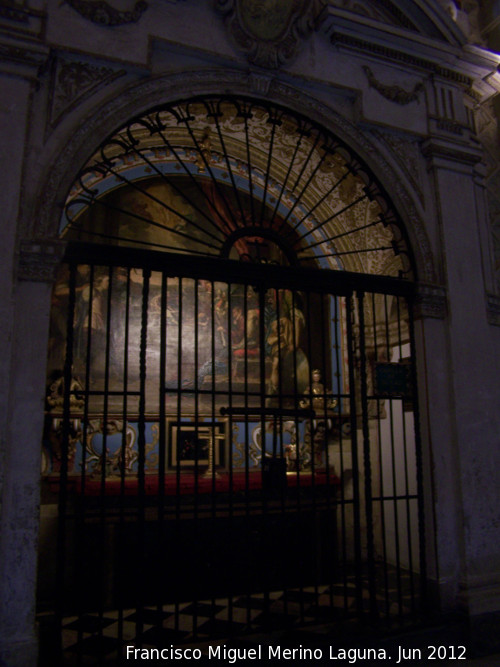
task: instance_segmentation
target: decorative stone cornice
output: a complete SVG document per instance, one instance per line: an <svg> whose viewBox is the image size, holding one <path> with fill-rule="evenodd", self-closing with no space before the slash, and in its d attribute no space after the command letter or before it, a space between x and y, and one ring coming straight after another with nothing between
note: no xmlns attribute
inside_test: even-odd
<svg viewBox="0 0 500 667"><path fill-rule="evenodd" d="M244 52L250 63L268 69L276 69L293 59L299 51L301 42L315 30L326 16L326 5L324 0L290 0L286 3L269 0L215 0L215 9L224 16L227 29L239 49Z"/></svg>
<svg viewBox="0 0 500 667"><path fill-rule="evenodd" d="M500 326L500 296L489 293L486 294L487 302L487 318L489 323L496 326Z"/></svg>
<svg viewBox="0 0 500 667"><path fill-rule="evenodd" d="M418 283L416 292L414 316L418 319L425 318L429 318L444 319L447 315L447 303L446 290L441 286L422 283Z"/></svg>
<svg viewBox="0 0 500 667"><path fill-rule="evenodd" d="M45 12L27 6L28 3L18 3L13 0L1 0L0 5L0 30L5 31L11 38L16 37L26 37L32 40L36 39L40 40L42 36L46 17Z"/></svg>
<svg viewBox="0 0 500 667"><path fill-rule="evenodd" d="M445 79L461 84L471 89L473 82L472 78L460 72L442 66L435 62L408 53L402 50L390 47L374 42L367 41L354 36L337 31L333 31L329 36L332 45L340 45L361 51L365 54L370 53L391 60L403 63L412 66L416 69L424 70L428 73L438 75Z"/></svg>
<svg viewBox="0 0 500 667"><path fill-rule="evenodd" d="M49 53L49 49L41 44L21 41L11 42L3 41L0 36L0 72L7 74L11 76L16 76L33 82L37 82L39 69L44 66L47 61Z"/></svg>
<svg viewBox="0 0 500 667"><path fill-rule="evenodd" d="M22 280L41 282L53 282L56 276L56 272L64 254L66 243L58 239L40 239L40 240L21 241L18 257L17 272L17 279Z"/></svg>
<svg viewBox="0 0 500 667"><path fill-rule="evenodd" d="M69 5L84 18L98 25L111 27L138 22L142 15L148 7L146 0L137 0L132 11L121 11L114 8L104 0L65 0Z"/></svg>
<svg viewBox="0 0 500 667"><path fill-rule="evenodd" d="M47 61L49 50L42 42L43 33L45 25L46 17L44 12L6 0L1 0L0 5L0 72L13 76L17 76L32 81L36 81L39 70Z"/></svg>

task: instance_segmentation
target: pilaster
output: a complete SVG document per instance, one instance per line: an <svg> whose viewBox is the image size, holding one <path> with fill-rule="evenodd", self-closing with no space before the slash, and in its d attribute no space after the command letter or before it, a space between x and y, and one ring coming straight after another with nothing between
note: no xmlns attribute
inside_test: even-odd
<svg viewBox="0 0 500 667"><path fill-rule="evenodd" d="M0 664L10 667L23 667L36 664L38 647L35 626L35 616L41 455L40 438L43 427L43 403L45 392L45 370L48 338L51 286L64 250L64 244L57 240L24 241L20 245L16 274L18 279L13 285L12 334L9 393L8 398L8 418L5 430L4 473L2 495L2 528L0 534L0 578L2 582L2 600L0 608Z"/></svg>
<svg viewBox="0 0 500 667"><path fill-rule="evenodd" d="M429 427L433 449L438 535L438 552L445 553L448 548L439 535L439 527L449 521L457 527L457 550L463 558L458 572L453 573L453 564L449 562L451 576L459 575L461 590L460 599L473 617L480 612L475 591L485 587L491 591L489 610L500 610L500 590L497 585L500 562L500 537L495 527L500 523L500 509L495 499L500 483L500 429L498 375L500 371L498 356L500 337L496 328L491 326L498 305L495 298L487 295L482 267L484 254L481 244L482 207L478 205L476 165L481 157L481 151L472 139L453 137L447 132L429 139L423 148L434 185L441 244L443 274L445 278L449 308L445 337L434 350L429 348L438 340L426 326L425 341L428 373L428 400L434 407ZM451 444L436 437L442 427L440 420L449 421L448 433L452 436ZM440 414L441 398L437 394L447 391L450 414ZM449 479L452 488L447 489L442 480L449 478L449 468L457 470L456 483ZM449 490L458 501L453 507L444 496ZM479 575L482 583L479 589L475 583ZM436 367L445 373L445 377L435 371ZM442 338L444 332L434 332Z"/></svg>
<svg viewBox="0 0 500 667"><path fill-rule="evenodd" d="M40 438L43 415L43 382L47 343L50 284L46 282L17 282L15 261L18 213L22 198L23 160L25 156L32 94L48 55L48 49L44 44L45 14L27 4L3 3L0 10L0 89L4 92L0 109L0 188L2 192L2 242L0 246L0 323L3 341L0 353L0 451L1 455L0 578L2 590L0 601L0 664L10 667L23 667L36 664L37 640L35 629L35 590L39 512Z"/></svg>

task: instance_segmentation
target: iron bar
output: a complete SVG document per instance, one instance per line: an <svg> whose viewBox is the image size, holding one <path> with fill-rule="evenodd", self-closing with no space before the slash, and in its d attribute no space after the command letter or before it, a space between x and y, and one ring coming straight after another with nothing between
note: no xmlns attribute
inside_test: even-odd
<svg viewBox="0 0 500 667"><path fill-rule="evenodd" d="M314 410L304 409L301 408L297 409L279 408L263 407L259 409L253 408L248 409L238 407L234 408L228 407L223 407L219 409L222 416L230 415L235 416L259 416L282 417L315 418L316 414Z"/></svg>
<svg viewBox="0 0 500 667"><path fill-rule="evenodd" d="M145 495L146 431L146 421L145 417L146 405L146 376L148 328L148 311L151 271L145 267L142 272L142 291L140 337L139 374L139 387L140 385L138 432L138 487L137 498L138 504L137 511L138 515L137 528L137 559L136 626L137 635L139 639L139 646L142 646L142 635L144 624L144 618L146 558L145 548L146 536Z"/></svg>
<svg viewBox="0 0 500 667"><path fill-rule="evenodd" d="M124 328L123 353L123 402L122 411L123 425L121 447L120 486L120 499L118 525L118 535L117 542L119 555L126 550L125 539L125 516L124 505L126 470L127 455L128 405L128 389L129 337L130 315L130 269L126 269L126 275L127 279L125 297ZM119 648L117 662L121 659L121 649L124 638L124 592L126 577L126 570L124 559L116 558L116 565L118 576L118 592L117 596L118 604L118 644Z"/></svg>
<svg viewBox="0 0 500 667"><path fill-rule="evenodd" d="M68 461L70 438L71 383L72 379L74 335L76 264L71 264L69 268L69 292L66 325L66 352L64 362L63 379L63 420L62 425L60 479L60 491L58 501L58 529L56 551L57 562L55 588L55 622L57 629L57 647L58 655L54 657L60 662L62 658L62 627L65 609L66 598L65 593L66 552L67 520L66 516L68 501L67 487L68 473Z"/></svg>
<svg viewBox="0 0 500 667"><path fill-rule="evenodd" d="M352 296L346 299L346 310L347 346L349 369L350 415L351 431L351 450L353 477L353 528L355 581L356 585L356 604L359 615L363 611L362 566L361 525L360 491L359 486L358 444L357 435L356 379L355 374L355 343L353 329L353 313Z"/></svg>
<svg viewBox="0 0 500 667"><path fill-rule="evenodd" d="M382 542L383 564L384 591L385 595L385 608L386 616L388 616L390 611L389 590L388 563L388 557L385 512L385 503L383 499L384 491L384 482L385 478L384 473L383 458L382 435L381 423L382 415L380 398L376 397L377 415L377 428L378 444L379 466L379 495L380 509ZM375 294L371 294L372 311L373 343L374 351L374 365L378 362L377 324ZM374 495L373 502L377 502L377 498Z"/></svg>
<svg viewBox="0 0 500 667"><path fill-rule="evenodd" d="M371 448L368 415L366 346L365 332L364 293L358 291L357 296L359 326L360 372L360 385L363 443L363 460L366 526L367 544L368 577L369 581L370 613L372 619L376 619L377 613L375 570L375 553L373 527L372 484L371 457Z"/></svg>
<svg viewBox="0 0 500 667"><path fill-rule="evenodd" d="M391 465L393 496L393 514L395 537L396 569L399 614L402 615L401 567L401 558L399 528L399 516L397 496L396 451L396 447L394 427L393 402L393 398L388 398L389 408L390 449L391 453ZM384 295L385 336L386 357L389 362L392 357L389 323L389 313L387 295Z"/></svg>
<svg viewBox="0 0 500 667"><path fill-rule="evenodd" d="M416 469L418 513L419 556L420 574L421 607L425 612L430 604L427 585L427 570L425 524L423 469L422 442L421 438L420 415L418 396L416 356L415 325L413 308L415 303L407 299L408 321L410 338L412 394L414 422Z"/></svg>

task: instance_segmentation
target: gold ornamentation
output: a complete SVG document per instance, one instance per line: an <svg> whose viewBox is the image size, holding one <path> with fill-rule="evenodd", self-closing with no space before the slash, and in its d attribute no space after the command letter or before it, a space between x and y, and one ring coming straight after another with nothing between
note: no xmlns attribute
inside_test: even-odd
<svg viewBox="0 0 500 667"><path fill-rule="evenodd" d="M209 127L205 127L203 134L202 139L199 143L199 155L196 160L196 164L198 168L199 173L206 173L206 164L210 164L212 162L211 147L211 131Z"/></svg>
<svg viewBox="0 0 500 667"><path fill-rule="evenodd" d="M49 395L47 398L47 403L50 409L49 411L51 414L56 413L60 414L63 410L65 399L64 376L61 376L50 385L49 391ZM77 378L72 377L70 382L69 395L69 410L82 411L84 404L84 400L79 393L83 391L83 386Z"/></svg>
<svg viewBox="0 0 500 667"><path fill-rule="evenodd" d="M338 401L334 399L331 393L326 391L322 382L321 381L321 371L317 369L312 370L312 382L309 388L304 393L305 398L301 400L299 404L301 408L307 408L312 407L317 412L325 412L325 410L332 410L336 408Z"/></svg>

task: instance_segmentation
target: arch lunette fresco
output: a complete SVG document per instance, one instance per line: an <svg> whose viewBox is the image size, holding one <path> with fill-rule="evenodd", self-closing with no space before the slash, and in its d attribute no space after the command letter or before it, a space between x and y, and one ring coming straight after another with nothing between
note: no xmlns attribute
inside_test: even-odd
<svg viewBox="0 0 500 667"><path fill-rule="evenodd" d="M222 90L226 93L248 93L248 84L238 71L206 70L186 75L185 73L159 77L129 87L110 101L86 114L83 119L73 112L73 128L68 121L64 124L65 130L57 129L47 143L47 154L56 155L52 165L46 167L37 195L32 198L37 203L34 207L25 206L20 228L22 240L57 238L62 205L78 170L86 161L97 145L123 123L155 105L194 95L216 93ZM376 174L405 224L415 257L419 280L428 283L436 283L436 273L429 240L416 201L417 197L403 184L401 176L380 153L369 137L333 108L277 80L271 80L266 96L268 100L276 102L306 115L329 130L352 148ZM35 209L35 214L27 214Z"/></svg>

